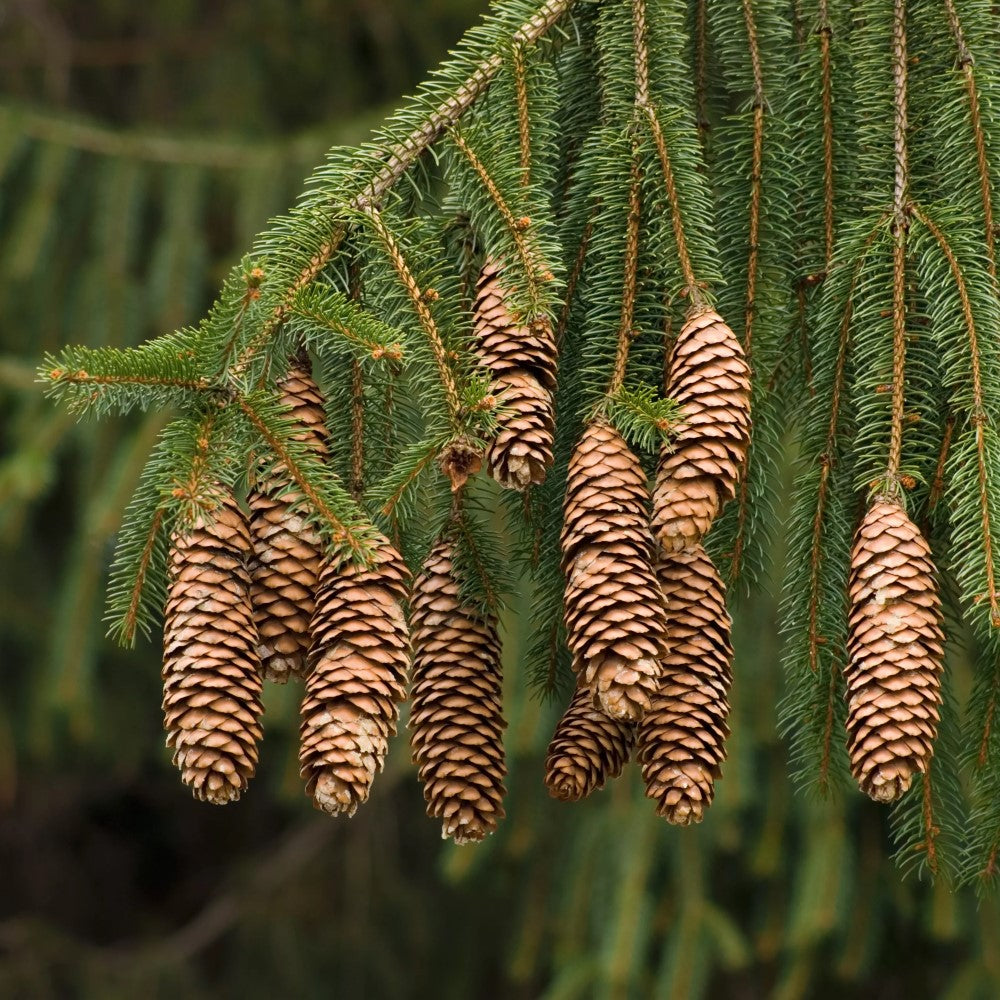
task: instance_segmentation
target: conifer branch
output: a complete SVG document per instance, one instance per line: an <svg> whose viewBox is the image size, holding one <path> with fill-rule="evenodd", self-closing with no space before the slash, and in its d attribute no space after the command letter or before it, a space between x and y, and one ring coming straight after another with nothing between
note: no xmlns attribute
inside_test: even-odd
<svg viewBox="0 0 1000 1000"><path fill-rule="evenodd" d="M832 29L828 9L828 0L820 0L819 8L820 12L819 37L820 42L824 167L823 173L824 197L824 271L828 273L833 261L835 229L834 125L833 108L832 63L831 49Z"/></svg>
<svg viewBox="0 0 1000 1000"><path fill-rule="evenodd" d="M360 501L364 490L364 432L365 426L363 373L360 362L354 360L351 368L351 492L356 501Z"/></svg>
<svg viewBox="0 0 1000 1000"><path fill-rule="evenodd" d="M974 71L974 58L966 43L960 19L953 0L944 0L948 20L957 50L957 61L964 77L968 101L968 108L976 153L976 162L979 179L989 270L991 277L996 281L997 275L992 189L985 134L981 116L981 103Z"/></svg>
<svg viewBox="0 0 1000 1000"><path fill-rule="evenodd" d="M404 288L430 345L445 395L452 424L457 426L461 406L459 393L445 346L429 306L425 292L421 290L405 259L397 242L377 209L369 208L366 213Z"/></svg>
<svg viewBox="0 0 1000 1000"><path fill-rule="evenodd" d="M521 262L529 287L529 294L532 301L537 301L540 294L538 264L534 259L525 239L524 234L530 223L530 219L516 219L506 202L496 183L481 160L459 132L455 131L451 135L452 140L476 174L507 226Z"/></svg>
<svg viewBox="0 0 1000 1000"><path fill-rule="evenodd" d="M931 232L948 262L958 293L969 341L972 382L972 406L969 418L975 433L981 526L987 590L991 622L994 627L1000 627L1000 610L995 577L992 529L990 510L990 482L983 430L989 419L984 400L979 339L968 289L962 270L951 246L941 229L917 207L913 209L916 218Z"/></svg>
<svg viewBox="0 0 1000 1000"><path fill-rule="evenodd" d="M590 242L594 227L592 216L586 224L580 240L579 248L572 268L567 279L563 305L555 330L557 349L561 348L568 326L577 287L585 265Z"/></svg>
<svg viewBox="0 0 1000 1000"><path fill-rule="evenodd" d="M709 126L707 82L707 0L697 0L695 10L694 43L695 106L699 139L704 149L707 142Z"/></svg>
<svg viewBox="0 0 1000 1000"><path fill-rule="evenodd" d="M934 512L944 493L945 481L945 470L954 431L956 420L954 414L949 414L946 420L934 476L928 496L928 513Z"/></svg>
<svg viewBox="0 0 1000 1000"><path fill-rule="evenodd" d="M637 145L632 157L629 193L629 212L626 231L623 286L617 345L614 367L606 398L614 399L624 384L631 344L635 334L633 327L636 297L639 248L639 232L641 217L641 171Z"/></svg>
<svg viewBox="0 0 1000 1000"><path fill-rule="evenodd" d="M220 391L218 386L203 378L190 380L152 375L129 374L125 375L93 374L80 369L72 371L53 369L45 373L48 380L66 385L127 386L179 389L202 393Z"/></svg>
<svg viewBox="0 0 1000 1000"><path fill-rule="evenodd" d="M914 848L925 852L928 868L932 876L936 876L938 872L937 839L940 832L934 820L934 813L932 787L932 780L933 760L922 776L922 809L924 836L923 842Z"/></svg>
<svg viewBox="0 0 1000 1000"><path fill-rule="evenodd" d="M151 521L146 541L142 549L127 608L115 631L120 644L130 646L134 643L138 622L143 592L163 521L165 511L162 506L156 510Z"/></svg>
<svg viewBox="0 0 1000 1000"><path fill-rule="evenodd" d="M907 88L908 78L905 0L894 0L893 39L894 131L893 233L894 237L893 264L893 357L892 418L885 486L897 496L900 490L899 475L902 457L903 429L905 415L906 321L906 241L909 181L908 149L907 144L908 120Z"/></svg>
<svg viewBox="0 0 1000 1000"><path fill-rule="evenodd" d="M526 187L530 185L532 160L530 109L524 48L516 44L513 50L513 61L514 81L517 105L520 164L521 172L520 184Z"/></svg>

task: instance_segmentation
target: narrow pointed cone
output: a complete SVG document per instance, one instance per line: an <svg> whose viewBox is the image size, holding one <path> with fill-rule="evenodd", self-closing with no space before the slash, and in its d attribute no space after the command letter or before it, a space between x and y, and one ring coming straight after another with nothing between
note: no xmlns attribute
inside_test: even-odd
<svg viewBox="0 0 1000 1000"><path fill-rule="evenodd" d="M665 552L680 551L700 542L725 502L733 497L744 467L750 436L750 372L739 340L718 314L710 310L688 320L680 332L671 357L667 394L681 406L682 421L671 441L662 446L653 501L653 528Z"/></svg>
<svg viewBox="0 0 1000 1000"><path fill-rule="evenodd" d="M251 566L253 608L260 639L259 654L265 679L283 684L291 676L304 676L308 668L309 629L321 561L322 545L319 533L291 508L300 498L297 493L289 493L279 466L275 475L257 484L248 497L254 555ZM294 360L278 387L291 418L300 426L299 440L324 457L328 449L323 397L311 374L308 358L303 355Z"/></svg>
<svg viewBox="0 0 1000 1000"><path fill-rule="evenodd" d="M414 653L412 699L409 722L413 760L423 787L429 816L442 820L442 837L450 837L460 844L479 841L494 831L503 814L506 768L502 734L506 725L502 713L501 648L495 620L464 604L456 579L451 542L442 539L433 547L413 588L412 611Z"/></svg>
<svg viewBox="0 0 1000 1000"><path fill-rule="evenodd" d="M603 711L594 707L592 692L584 685L577 688L569 705L560 720L548 748L545 766L545 783L552 797L565 801L577 801L603 787L608 780L619 776L629 759L635 740L635 725L609 718Z"/></svg>
<svg viewBox="0 0 1000 1000"><path fill-rule="evenodd" d="M492 392L500 404L499 431L486 456L490 474L504 487L521 490L544 481L548 468L552 464L554 427L552 393L555 385L556 347L551 324L544 320L527 326L512 314L502 268L496 261L486 260L477 283L473 322L475 344L481 366L489 372Z"/></svg>
<svg viewBox="0 0 1000 1000"><path fill-rule="evenodd" d="M410 655L409 631L402 606L408 595L409 571L389 541L383 538L376 548L373 565L365 570L336 557L327 561L320 577L312 623L313 643L301 710L300 755L301 774L317 808L329 813L353 815L358 805L366 800L376 773L382 770L390 739L395 735L400 703L404 698Z"/></svg>
<svg viewBox="0 0 1000 1000"><path fill-rule="evenodd" d="M588 426L574 451L569 463L561 540L563 569L566 576L564 607L568 646L599 707L615 720L637 722L647 710L656 690L667 633L662 597L651 564L652 541L647 510L649 498L645 473L619 433L607 423L598 421Z"/></svg>
<svg viewBox="0 0 1000 1000"><path fill-rule="evenodd" d="M197 798L221 805L239 798L256 770L262 717L260 664L257 652L257 635L250 604L250 583L247 565L251 550L247 521L231 493L220 485L215 509L199 518L188 530L174 533L169 560L169 585L164 628L163 707L168 746L174 749L174 762Z"/></svg>
<svg viewBox="0 0 1000 1000"><path fill-rule="evenodd" d="M672 824L685 825L701 821L714 796L714 784L726 755L725 742L728 736L729 695L733 651L730 639L731 626L722 579L701 545L660 559L656 570L665 599L670 632L669 650L664 658L660 687L638 731L638 756L648 797L655 801L657 812Z"/></svg>
<svg viewBox="0 0 1000 1000"><path fill-rule="evenodd" d="M941 605L935 578L936 572L928 544L898 502L877 499L865 516L856 535L851 564L848 663L845 673L848 705L848 745L852 772L863 791L877 801L894 802L910 787L914 774L926 772L932 757L942 697L943 642Z"/></svg>

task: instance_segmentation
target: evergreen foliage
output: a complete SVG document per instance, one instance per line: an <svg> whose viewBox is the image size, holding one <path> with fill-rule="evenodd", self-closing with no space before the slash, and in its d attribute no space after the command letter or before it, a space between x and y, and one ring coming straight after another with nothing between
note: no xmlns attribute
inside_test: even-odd
<svg viewBox="0 0 1000 1000"><path fill-rule="evenodd" d="M635 446L647 468L678 415L662 391L665 353L691 308L715 304L736 330L753 369L753 446L738 496L707 540L729 583L743 593L767 581L773 535L786 534L784 728L799 782L825 794L847 775L843 732L848 570L852 535L871 495L900 499L927 535L976 647L976 678L966 704L948 683L934 764L896 808L892 823L900 859L946 877L992 882L1000 872L1000 744L995 719L999 690L1000 365L994 212L1000 171L998 22L991 6L974 0L808 0L790 5L771 0L500 0L441 67L363 146L332 150L292 209L257 238L202 323L135 348L106 344L51 351L38 373L51 395L81 415L181 409L159 439L122 527L110 591L110 629L126 642L149 630L163 599L165 535L204 510L215 481L237 486L278 466L330 547L364 564L377 528L399 543L412 570L444 530L452 533L463 599L495 615L516 591L491 523L498 508L517 541L517 570L533 573L533 629L524 671L548 694L567 680L557 543L566 464L584 422L604 416ZM561 350L554 467L522 503L498 505L494 488L455 473L456 448L482 453L496 430L497 407L470 344L470 298L479 264L501 260L519 318L553 323ZM334 455L326 466L298 444L273 389L291 352L304 344L316 355L330 403ZM147 293L167 308L205 260L191 215L208 193L200 173L189 169L169 177L172 227L152 253L161 279ZM24 275L55 233L51 220L23 212L7 266ZM47 146L36 170L40 207L74 165L71 151ZM791 432L799 460L791 513L781 528L780 457ZM140 182L121 165L101 184L108 205ZM972 776L972 803L963 792L959 761ZM664 956L667 979L689 957ZM651 844L643 827L635 831L637 853ZM134 233L121 253L137 254Z"/></svg>

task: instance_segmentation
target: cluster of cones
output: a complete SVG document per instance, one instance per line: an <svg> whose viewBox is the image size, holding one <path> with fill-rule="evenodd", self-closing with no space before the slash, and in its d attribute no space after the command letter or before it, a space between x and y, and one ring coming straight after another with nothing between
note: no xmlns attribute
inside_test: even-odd
<svg viewBox="0 0 1000 1000"><path fill-rule="evenodd" d="M378 538L366 569L342 557L326 556L318 533L296 512L298 499L279 465L249 493L247 517L229 489L220 485L203 515L172 537L164 641L164 710L168 744L185 781L199 799L221 804L238 799L256 770L261 727L263 681L303 680L300 739L300 771L316 806L329 813L351 815L368 796L374 777L382 768L406 692L412 652L413 700L410 722L412 749L431 815L441 820L444 834L460 842L479 840L494 829L503 812L504 778L499 641L494 620L462 601L450 541L444 537L434 548L415 584L412 600L412 641L405 610L410 598L410 574L400 555L386 538ZM327 447L323 400L304 357L295 361L279 387L301 443L324 455Z"/></svg>
<svg viewBox="0 0 1000 1000"><path fill-rule="evenodd" d="M701 541L724 502L734 495L749 444L749 371L737 338L716 313L702 310L684 325L671 355L668 395L679 403L683 415L671 442L662 448L650 518L646 475L621 435L604 420L590 423L576 447L569 465L562 542L567 636L579 685L549 744L545 780L552 795L563 800L581 799L621 772L635 747L649 798L668 822L685 825L703 819L725 756L732 650L723 583Z"/></svg>

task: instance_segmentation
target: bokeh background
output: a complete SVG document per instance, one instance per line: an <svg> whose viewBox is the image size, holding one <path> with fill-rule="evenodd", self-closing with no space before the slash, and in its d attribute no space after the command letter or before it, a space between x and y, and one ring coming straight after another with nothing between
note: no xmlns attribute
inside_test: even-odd
<svg viewBox="0 0 1000 1000"><path fill-rule="evenodd" d="M525 609L515 602L507 615L508 821L485 845L458 849L441 844L399 740L370 801L353 820L332 821L312 811L296 774L297 691L269 689L262 770L244 801L223 810L193 802L171 768L161 735L158 644L120 651L103 638L103 589L118 520L165 414L79 424L42 399L33 374L41 354L66 342L128 345L200 318L229 267L271 216L289 205L329 144L355 141L422 77L488 5L475 0L0 0L0 998L528 998L763 997L994 998L1000 995L1000 904L969 889L927 884L894 868L886 814L849 790L823 803L796 794L774 721L781 685L775 599L763 593L738 609L732 755L715 804L702 828L675 831L656 819L632 773L581 806L552 803L540 782L545 745L561 706L533 701L518 668Z"/></svg>

